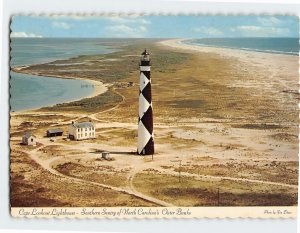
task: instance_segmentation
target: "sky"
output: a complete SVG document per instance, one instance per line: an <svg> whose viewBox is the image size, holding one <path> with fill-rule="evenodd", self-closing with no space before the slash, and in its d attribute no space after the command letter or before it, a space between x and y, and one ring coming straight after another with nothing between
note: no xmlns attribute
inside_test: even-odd
<svg viewBox="0 0 300 233"><path fill-rule="evenodd" d="M90 38L211 38L242 37L299 37L299 21L298 17L292 16L161 16L147 15L143 16L135 15L86 16L80 15L67 16L60 15L55 15L51 16L14 16L11 23L12 37L48 37L55 38L59 37Z"/></svg>

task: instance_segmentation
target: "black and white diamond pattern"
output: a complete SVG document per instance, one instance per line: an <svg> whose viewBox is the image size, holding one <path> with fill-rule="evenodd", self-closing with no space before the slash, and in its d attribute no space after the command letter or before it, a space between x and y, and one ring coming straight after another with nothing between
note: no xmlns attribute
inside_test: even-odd
<svg viewBox="0 0 300 233"><path fill-rule="evenodd" d="M154 154L154 150L153 129L153 123L152 100L151 85L150 70L150 66L141 66L140 79L139 105L139 111L138 134L138 155L150 155Z"/></svg>

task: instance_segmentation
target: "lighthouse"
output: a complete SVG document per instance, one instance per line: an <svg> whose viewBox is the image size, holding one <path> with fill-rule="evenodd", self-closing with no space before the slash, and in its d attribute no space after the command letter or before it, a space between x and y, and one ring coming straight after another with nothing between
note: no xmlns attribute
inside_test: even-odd
<svg viewBox="0 0 300 233"><path fill-rule="evenodd" d="M150 73L150 57L149 53L145 50L141 55L140 66L140 76L139 99L139 108L138 131L138 146L137 151L138 155L153 155L154 153L153 117L152 104L151 82Z"/></svg>

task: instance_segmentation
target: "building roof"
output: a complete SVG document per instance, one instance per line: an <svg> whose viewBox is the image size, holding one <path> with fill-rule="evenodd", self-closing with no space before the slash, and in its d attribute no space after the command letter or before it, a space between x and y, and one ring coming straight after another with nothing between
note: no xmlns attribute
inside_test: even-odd
<svg viewBox="0 0 300 233"><path fill-rule="evenodd" d="M63 133L63 130L59 128L55 128L57 129L50 129L46 131L49 133Z"/></svg>
<svg viewBox="0 0 300 233"><path fill-rule="evenodd" d="M32 137L31 136L35 138L37 137L31 133L25 133L23 137L28 138Z"/></svg>
<svg viewBox="0 0 300 233"><path fill-rule="evenodd" d="M78 123L73 123L73 126L77 128L87 128L94 127L94 124L91 122L82 122Z"/></svg>

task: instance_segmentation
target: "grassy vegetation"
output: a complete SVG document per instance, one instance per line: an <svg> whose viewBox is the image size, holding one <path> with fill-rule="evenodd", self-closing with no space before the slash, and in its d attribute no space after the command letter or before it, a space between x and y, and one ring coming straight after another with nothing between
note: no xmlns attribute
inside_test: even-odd
<svg viewBox="0 0 300 233"><path fill-rule="evenodd" d="M297 204L297 193L293 192L289 188L260 184L256 184L244 182L230 181L223 180L221 181L202 181L187 177L181 177L181 183L178 179L178 176L166 175L153 172L148 173L140 173L136 175L133 184L138 191L142 192L154 197L176 205L177 206L257 206L288 206Z"/></svg>
<svg viewBox="0 0 300 233"><path fill-rule="evenodd" d="M261 161L248 163L244 162L236 162L232 161L224 164L216 163L209 165L200 165L196 164L190 165L183 165L181 168L181 172L186 172L194 174L205 175L220 176L242 178L254 179L266 181L277 182L298 185L298 162L280 162L272 161L274 162L266 161ZM175 171L179 171L176 167Z"/></svg>
<svg viewBox="0 0 300 233"><path fill-rule="evenodd" d="M122 101L122 97L116 93L116 92L111 89L106 92L102 94L92 98L87 98L77 101L70 103L68 103L58 104L52 107L46 107L39 109L42 111L59 111L63 112L70 111L79 111L77 112L83 111L87 112L102 111L110 108L114 106L118 103Z"/></svg>
<svg viewBox="0 0 300 233"><path fill-rule="evenodd" d="M285 126L289 121L289 125L298 125L298 113L296 108L291 108L296 102L292 100L284 106L280 105L277 97L267 89L258 96L255 88L250 89L242 86L235 87L234 83L257 81L248 64L238 63L233 59L224 59L213 54L198 55L165 48L156 44L157 40L140 39L124 40L115 40L105 43L109 46L117 46L119 51L110 54L92 55L84 55L65 60L61 60L50 63L29 66L23 70L24 72L55 76L74 77L96 80L106 83L113 83L117 81L130 81L138 85L139 81L138 76L139 57L144 48L150 50L152 61L153 104L156 122L169 123L178 118L189 118L193 116L200 118L230 119L234 123L240 122L240 127L258 129L275 129L278 125ZM111 90L107 93L93 98L42 109L45 111L78 111L91 112L106 109L121 102L122 98ZM126 97L126 103L114 113L123 121L133 121L133 117L136 117L137 110L136 106L138 87L117 90ZM264 124L269 121L273 124Z"/></svg>
<svg viewBox="0 0 300 233"><path fill-rule="evenodd" d="M284 141L298 141L298 135L294 134L286 133L275 133L277 134L273 134L271 137L277 140Z"/></svg>
<svg viewBox="0 0 300 233"><path fill-rule="evenodd" d="M232 125L232 127L237 128L255 129L261 130L272 129L282 129L283 127L279 125L273 124L265 124L267 123L258 124L252 123L254 124L243 124L239 125L241 124Z"/></svg>
<svg viewBox="0 0 300 233"><path fill-rule="evenodd" d="M110 166L103 166L93 167L85 166L80 164L69 162L67 163L57 165L55 169L61 173L66 175L69 176L99 183L110 185L117 187L125 187L127 181L125 172L121 173L116 171Z"/></svg>
<svg viewBox="0 0 300 233"><path fill-rule="evenodd" d="M130 195L92 185L84 185L73 181L60 178L46 171L29 158L28 154L14 149L11 153L11 157L10 188L10 203L12 207L99 207L103 206L107 207L112 206L153 206L153 204Z"/></svg>

